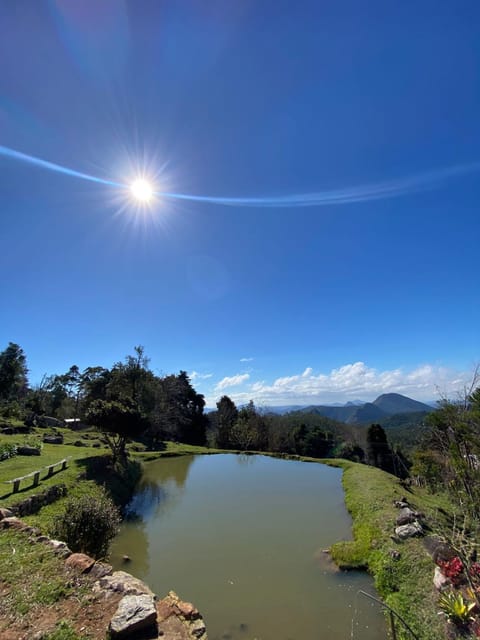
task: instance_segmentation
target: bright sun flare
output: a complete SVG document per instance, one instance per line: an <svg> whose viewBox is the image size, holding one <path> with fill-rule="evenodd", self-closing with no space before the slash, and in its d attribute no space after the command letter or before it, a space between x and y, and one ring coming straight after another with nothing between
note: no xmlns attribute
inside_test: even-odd
<svg viewBox="0 0 480 640"><path fill-rule="evenodd" d="M130 189L132 195L135 199L144 203L148 203L152 199L153 195L153 189L151 184L147 180L143 179L137 179L131 184Z"/></svg>

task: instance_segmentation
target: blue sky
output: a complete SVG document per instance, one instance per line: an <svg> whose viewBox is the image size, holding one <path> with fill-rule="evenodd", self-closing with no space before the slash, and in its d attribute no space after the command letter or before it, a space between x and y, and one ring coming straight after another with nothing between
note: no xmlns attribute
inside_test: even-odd
<svg viewBox="0 0 480 640"><path fill-rule="evenodd" d="M373 398L385 391L398 391L422 400L453 392L467 380L480 354L480 311L478 282L480 122L480 4L476 1L394 1L269 2L106 0L70 1L0 3L0 145L101 178L126 184L143 172L153 180L158 191L240 198L341 191L462 167L468 168L392 197L312 207L231 207L158 198L150 209L139 209L123 189L86 181L0 155L1 230L0 349L12 340L25 348L33 384L45 373L62 373L72 364L110 366L142 343L157 374L187 370L210 405L225 392L240 402L252 398L260 404L319 403Z"/></svg>

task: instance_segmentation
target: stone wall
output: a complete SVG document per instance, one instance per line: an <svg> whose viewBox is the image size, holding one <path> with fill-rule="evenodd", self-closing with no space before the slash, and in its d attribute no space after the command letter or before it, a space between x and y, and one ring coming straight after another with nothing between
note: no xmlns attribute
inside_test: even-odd
<svg viewBox="0 0 480 640"><path fill-rule="evenodd" d="M50 504L63 497L67 494L67 487L63 484L56 484L58 485L53 485L41 492L30 496L19 502L9 507L9 509L13 515L23 517L38 513L43 506Z"/></svg>
<svg viewBox="0 0 480 640"><path fill-rule="evenodd" d="M67 571L90 577L91 588L93 593L104 597L106 601L113 601L117 606L105 632L112 640L133 639L146 636L151 640L207 640L206 628L202 616L192 604L184 602L172 591L164 598L160 600L144 582L124 571L113 571L111 566L80 553L72 553L64 542L50 539L35 528L26 524L19 518L15 517L10 509L0 508L0 529L14 529L25 534L32 543L48 545L64 562Z"/></svg>

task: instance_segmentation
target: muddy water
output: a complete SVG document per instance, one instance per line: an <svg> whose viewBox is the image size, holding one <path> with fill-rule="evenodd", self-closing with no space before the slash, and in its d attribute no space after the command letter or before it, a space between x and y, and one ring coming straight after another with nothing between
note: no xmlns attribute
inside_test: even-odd
<svg viewBox="0 0 480 640"><path fill-rule="evenodd" d="M166 458L147 464L142 482L129 508L131 518L125 522L114 543L112 557L115 568L123 568L143 579L161 596L173 589L185 600L193 602L204 615L210 640L384 640L386 635L383 617L377 606L357 593L359 589L374 593L371 579L366 574L337 572L331 567L323 550L337 540L351 538L351 520L345 508L340 470L317 464L282 460L261 456L240 456L224 455ZM131 561L126 568L120 559L124 553L131 557Z"/></svg>

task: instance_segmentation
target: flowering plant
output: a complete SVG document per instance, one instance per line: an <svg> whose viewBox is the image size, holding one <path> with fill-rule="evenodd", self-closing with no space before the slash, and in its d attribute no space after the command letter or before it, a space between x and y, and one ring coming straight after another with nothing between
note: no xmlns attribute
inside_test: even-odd
<svg viewBox="0 0 480 640"><path fill-rule="evenodd" d="M438 563L444 575L449 578L454 585L459 584L462 580L462 576L464 569L462 561L456 556L451 559L446 561L439 561ZM480 565L479 568L480 571Z"/></svg>

